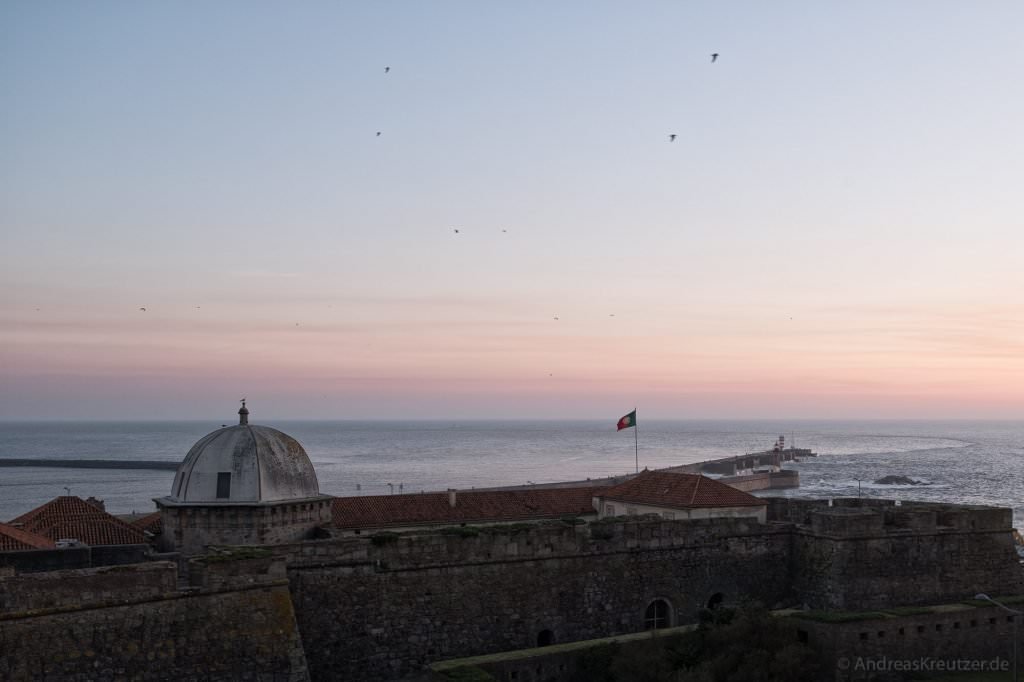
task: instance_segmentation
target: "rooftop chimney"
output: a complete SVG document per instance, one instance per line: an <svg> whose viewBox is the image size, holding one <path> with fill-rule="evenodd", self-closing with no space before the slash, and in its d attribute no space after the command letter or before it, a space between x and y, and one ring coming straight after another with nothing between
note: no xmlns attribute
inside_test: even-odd
<svg viewBox="0 0 1024 682"><path fill-rule="evenodd" d="M449 503L450 507L455 508L456 506L456 489L449 489L448 491Z"/></svg>

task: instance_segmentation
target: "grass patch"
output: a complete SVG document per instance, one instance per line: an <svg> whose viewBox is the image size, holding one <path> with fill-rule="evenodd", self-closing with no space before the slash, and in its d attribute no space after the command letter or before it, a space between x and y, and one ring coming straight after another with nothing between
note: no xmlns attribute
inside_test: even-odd
<svg viewBox="0 0 1024 682"><path fill-rule="evenodd" d="M398 533L387 531L381 531L370 536L371 543L375 546L383 546L397 542L399 535Z"/></svg>
<svg viewBox="0 0 1024 682"><path fill-rule="evenodd" d="M935 613L933 607L923 606L906 606L904 607L897 607L885 609L885 613L890 614L897 617L904 616L925 615Z"/></svg>
<svg viewBox="0 0 1024 682"><path fill-rule="evenodd" d="M215 552L204 556L199 559L206 563L219 563L252 559L267 558L273 556L272 550L256 547L233 547L231 548L210 548Z"/></svg>
<svg viewBox="0 0 1024 682"><path fill-rule="evenodd" d="M806 611L792 613L790 617L800 619L826 623L840 623L886 619L893 617L882 611L849 612L845 611Z"/></svg>
<svg viewBox="0 0 1024 682"><path fill-rule="evenodd" d="M440 533L444 535L463 537L475 537L480 535L480 529L475 526L457 526L453 527L448 527L440 529Z"/></svg>
<svg viewBox="0 0 1024 682"><path fill-rule="evenodd" d="M456 668L436 672L442 679L454 682L494 682L495 678L484 670L474 666L464 666Z"/></svg>

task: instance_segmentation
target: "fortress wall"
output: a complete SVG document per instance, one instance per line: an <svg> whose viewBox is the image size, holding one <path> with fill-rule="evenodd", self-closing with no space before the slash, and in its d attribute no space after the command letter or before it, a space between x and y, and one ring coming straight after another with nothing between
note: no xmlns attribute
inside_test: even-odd
<svg viewBox="0 0 1024 682"><path fill-rule="evenodd" d="M43 549L0 552L0 567L7 566L13 567L16 573L45 572L72 569L86 569L92 567L131 564L146 561L151 548L145 544L132 545L80 546L57 549Z"/></svg>
<svg viewBox="0 0 1024 682"><path fill-rule="evenodd" d="M132 566L58 571L43 573L28 573L0 579L0 614L55 608L80 608L148 599L174 592L177 588L177 572L174 565L166 561Z"/></svg>
<svg viewBox="0 0 1024 682"><path fill-rule="evenodd" d="M512 559L545 558L606 551L610 549L652 549L712 541L723 535L754 535L789 532L787 527L765 526L753 518L727 518L666 521L653 517L619 517L602 521L572 526L559 521L508 525L495 525L464 528L456 527L404 533L384 533L272 546L273 554L287 557L290 569L296 566L361 562L378 562L407 568Z"/></svg>
<svg viewBox="0 0 1024 682"><path fill-rule="evenodd" d="M795 590L809 607L859 610L949 601L971 597L979 592L994 594L1016 594L1024 591L1024 571L1019 564L1009 530L964 532L946 531L918 533L909 529L862 536L817 536L798 530L794 539Z"/></svg>
<svg viewBox="0 0 1024 682"><path fill-rule="evenodd" d="M550 631L556 643L643 631L645 610L654 599L666 599L672 607L672 624L692 622L714 594L721 593L726 603L755 597L771 607L789 601L789 534L786 528L776 529L753 523L672 522L635 520L518 532L496 532L474 537L436 536L402 537L380 547L362 538L364 559L334 562L298 561L289 566L293 600L313 679L391 680L419 673L428 662L535 646L542 631ZM310 544L350 548L349 542Z"/></svg>
<svg viewBox="0 0 1024 682"><path fill-rule="evenodd" d="M794 619L797 629L807 634L807 643L817 652L822 663L822 680L849 682L865 680L905 680L907 672L938 674L952 670L958 665L972 666L975 671L987 669L1008 672L1012 664L1014 626L1011 615L995 606L988 606L941 613L935 613L842 623L825 623ZM962 671L973 669L965 666Z"/></svg>
<svg viewBox="0 0 1024 682"><path fill-rule="evenodd" d="M89 586L86 575L73 580L79 589L98 594L115 578L122 584L121 597L130 596L132 603L109 604L97 599L75 607L44 610L6 610L0 614L0 680L57 679L75 682L105 682L124 679L147 681L175 679L230 680L245 679L299 682L309 679L286 581L260 583L258 577L238 582L249 585L226 590L161 593L166 577L175 573L157 564L100 570ZM68 575L37 574L38 583L25 589L28 596L47 587L62 590ZM20 593L25 583L9 584L10 578L0 581L0 594ZM32 601L27 595L15 601Z"/></svg>

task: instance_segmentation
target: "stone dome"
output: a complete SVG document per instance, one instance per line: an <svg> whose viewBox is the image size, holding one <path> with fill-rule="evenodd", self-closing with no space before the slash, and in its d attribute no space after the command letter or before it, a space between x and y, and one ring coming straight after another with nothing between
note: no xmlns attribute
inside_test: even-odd
<svg viewBox="0 0 1024 682"><path fill-rule="evenodd" d="M319 491L316 473L308 456L301 445L291 436L270 427L248 424L248 411L243 404L239 425L222 428L203 437L191 448L176 473L169 500L178 503L216 504L277 502L318 497Z"/></svg>

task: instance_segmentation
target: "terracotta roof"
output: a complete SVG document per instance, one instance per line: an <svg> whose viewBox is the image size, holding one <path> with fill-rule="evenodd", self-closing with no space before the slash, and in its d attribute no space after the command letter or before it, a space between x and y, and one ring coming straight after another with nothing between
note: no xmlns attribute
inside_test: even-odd
<svg viewBox="0 0 1024 682"><path fill-rule="evenodd" d="M131 525L143 531L157 535L162 532L162 518L160 510L131 521Z"/></svg>
<svg viewBox="0 0 1024 682"><path fill-rule="evenodd" d="M681 509L694 508L755 506L767 505L766 501L710 478L701 475L660 471L644 471L630 480L618 485L598 490L594 496L615 501Z"/></svg>
<svg viewBox="0 0 1024 682"><path fill-rule="evenodd" d="M46 537L52 540L67 539L75 539L88 545L142 544L147 541L141 530L107 513L98 507L75 496L61 496L14 519L10 523L21 523L23 529Z"/></svg>
<svg viewBox="0 0 1024 682"><path fill-rule="evenodd" d="M55 547L55 543L48 538L2 523L0 523L0 551L11 551L41 549L50 549Z"/></svg>
<svg viewBox="0 0 1024 682"><path fill-rule="evenodd" d="M340 528L371 528L414 525L516 521L575 516L595 513L592 502L596 487L575 487L571 488L543 488L508 491L456 491L456 506L449 505L449 492L335 498L332 504L333 526Z"/></svg>

